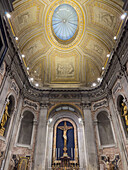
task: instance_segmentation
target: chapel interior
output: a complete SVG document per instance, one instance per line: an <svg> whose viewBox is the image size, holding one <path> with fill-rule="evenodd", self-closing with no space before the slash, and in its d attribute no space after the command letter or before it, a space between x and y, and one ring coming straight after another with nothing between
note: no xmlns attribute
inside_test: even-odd
<svg viewBox="0 0 128 170"><path fill-rule="evenodd" d="M0 170L128 170L128 0L0 0Z"/></svg>

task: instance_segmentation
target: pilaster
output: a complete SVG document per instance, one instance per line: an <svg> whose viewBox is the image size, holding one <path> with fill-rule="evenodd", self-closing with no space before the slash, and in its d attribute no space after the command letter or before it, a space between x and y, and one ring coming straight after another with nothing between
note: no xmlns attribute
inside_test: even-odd
<svg viewBox="0 0 128 170"><path fill-rule="evenodd" d="M84 125L85 141L85 146L87 154L86 153L87 159L87 166L86 170L98 170L97 154L96 147L95 139L94 134L94 130L92 117L90 103L86 104L84 102L83 106L84 120Z"/></svg>
<svg viewBox="0 0 128 170"><path fill-rule="evenodd" d="M45 170L46 156L46 151L47 145L46 147L47 141L47 110L48 104L44 103L41 103L40 106L39 120L38 124L37 139L34 158L34 170Z"/></svg>

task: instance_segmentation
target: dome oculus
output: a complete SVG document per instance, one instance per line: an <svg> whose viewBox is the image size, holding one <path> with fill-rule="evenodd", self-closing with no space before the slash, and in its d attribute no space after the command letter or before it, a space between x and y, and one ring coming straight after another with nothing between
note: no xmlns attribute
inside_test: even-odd
<svg viewBox="0 0 128 170"><path fill-rule="evenodd" d="M76 32L78 24L78 19L77 14L75 10L71 5L67 4L62 4L58 6L55 10L52 17L52 24L53 30L56 36L60 39L66 41L64 40L68 40L72 38Z"/></svg>

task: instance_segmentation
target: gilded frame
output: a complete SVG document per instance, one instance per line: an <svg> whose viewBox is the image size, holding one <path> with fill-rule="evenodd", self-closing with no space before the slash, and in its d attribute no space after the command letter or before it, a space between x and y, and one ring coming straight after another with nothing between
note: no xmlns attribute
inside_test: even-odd
<svg viewBox="0 0 128 170"><path fill-rule="evenodd" d="M55 123L54 129L54 133L53 144L53 151L52 162L55 163L61 163L61 161L56 159L56 139L57 127L59 123L63 121L67 121L71 123L73 125L74 131L74 135L75 149L75 153L74 160L69 162L72 163L76 163L74 164L78 163L78 147L77 132L77 127L73 120L72 120L68 118L64 118L59 120Z"/></svg>

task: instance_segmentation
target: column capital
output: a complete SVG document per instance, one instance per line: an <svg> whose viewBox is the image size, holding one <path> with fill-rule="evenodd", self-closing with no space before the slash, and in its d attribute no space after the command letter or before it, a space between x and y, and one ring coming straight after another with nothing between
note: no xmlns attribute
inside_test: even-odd
<svg viewBox="0 0 128 170"><path fill-rule="evenodd" d="M91 103L89 102L82 102L81 104L83 109L87 109L91 110Z"/></svg>
<svg viewBox="0 0 128 170"><path fill-rule="evenodd" d="M34 125L37 125L38 123L37 119L34 119L33 122Z"/></svg>
<svg viewBox="0 0 128 170"><path fill-rule="evenodd" d="M113 90L107 89L106 93L107 91L107 97L108 99L112 99L112 91Z"/></svg>
<svg viewBox="0 0 128 170"><path fill-rule="evenodd" d="M47 102L41 102L40 104L40 108L47 109L50 104L50 103L46 101Z"/></svg>

